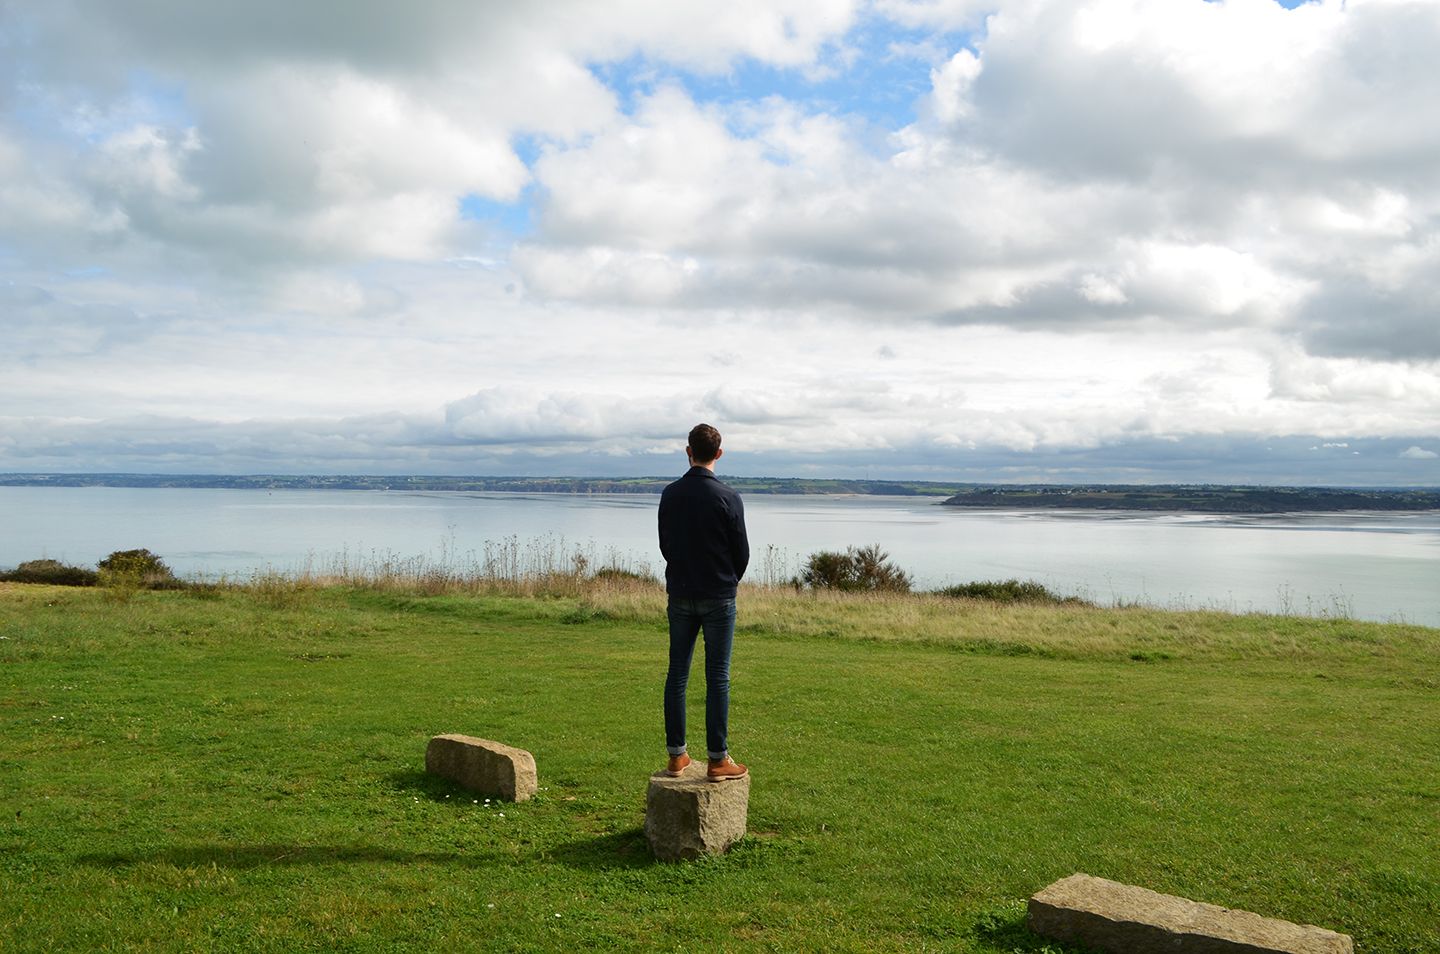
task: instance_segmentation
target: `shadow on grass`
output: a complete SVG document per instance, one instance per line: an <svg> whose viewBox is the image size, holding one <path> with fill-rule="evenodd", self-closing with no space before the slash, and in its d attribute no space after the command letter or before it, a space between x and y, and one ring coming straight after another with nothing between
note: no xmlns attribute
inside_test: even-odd
<svg viewBox="0 0 1440 954"><path fill-rule="evenodd" d="M274 866L330 865L380 863L391 864L432 864L483 867L504 863L505 859L494 853L423 852L364 845L304 845L265 844L261 845L201 845L179 846L154 852L130 854L118 853L81 855L76 859L79 863L93 867L113 869L142 864L165 864L179 868L211 867L246 870Z"/></svg>
<svg viewBox="0 0 1440 954"><path fill-rule="evenodd" d="M637 827L601 836L580 839L560 845L548 852L549 859L566 866L585 871L607 871L648 867L656 863L650 853L643 828Z"/></svg>
<svg viewBox="0 0 1440 954"><path fill-rule="evenodd" d="M438 802L450 801L455 802L463 797L467 802L474 799L475 795L462 787L448 780L420 770L407 770L390 773L386 778L396 791L429 799Z"/></svg>
<svg viewBox="0 0 1440 954"><path fill-rule="evenodd" d="M1009 954L1090 954L1090 948L1066 944L1044 938L1030 931L1026 922L1027 917L1025 902L1014 902L999 905L982 912L976 917L972 930L973 936L980 944L979 951Z"/></svg>

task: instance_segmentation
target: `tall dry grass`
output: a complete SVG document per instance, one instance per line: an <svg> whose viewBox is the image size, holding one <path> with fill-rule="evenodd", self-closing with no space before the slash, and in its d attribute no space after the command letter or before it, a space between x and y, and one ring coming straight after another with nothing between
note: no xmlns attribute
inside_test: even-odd
<svg viewBox="0 0 1440 954"><path fill-rule="evenodd" d="M796 590L773 553L760 567L759 582L742 585L737 632L741 638L837 639L936 645L991 655L1025 655L1055 658L1113 658L1141 662L1210 658L1343 659L1381 654L1411 656L1429 667L1440 663L1440 630L1411 625L1369 623L1343 617L1252 614L1080 604L1017 604L935 593L859 592ZM578 618L638 622L663 627L666 596L652 569L614 551L602 552L555 537L526 540L508 537L461 557L446 553L439 559L344 553L322 563L312 562L292 572L263 571L222 585L243 590L272 605L285 605L325 588L350 588L419 596L449 595L573 600Z"/></svg>
<svg viewBox="0 0 1440 954"><path fill-rule="evenodd" d="M458 553L452 543L442 546L440 557L398 555L387 551L353 552L346 550L322 560L312 557L299 567L289 569L265 568L246 577L221 579L221 585L247 590L268 598L329 587L347 587L428 596L451 594L489 594L523 596L577 597L608 580L620 585L632 581L655 583L650 567L613 548L602 550L593 544L570 543L558 535L527 539L510 536L497 541L485 541L480 549Z"/></svg>

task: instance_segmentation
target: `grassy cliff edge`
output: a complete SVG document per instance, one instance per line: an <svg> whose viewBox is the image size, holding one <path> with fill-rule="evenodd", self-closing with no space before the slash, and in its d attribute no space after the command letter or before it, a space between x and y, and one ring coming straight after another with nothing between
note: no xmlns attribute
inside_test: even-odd
<svg viewBox="0 0 1440 954"><path fill-rule="evenodd" d="M1398 624L1078 606L1002 605L930 595L816 594L769 588L743 591L734 665L732 748L755 772L748 837L728 856L678 868L650 862L641 832L646 776L660 764L659 695L664 663L663 596L657 585L623 579L459 588L325 586L261 577L246 586L157 592L0 585L0 949L522 950L661 949L1056 952L1023 929L1024 897L1074 870L1347 932L1368 952L1407 954L1440 949L1439 766L1426 755L1440 739L1440 630ZM502 740L535 752L541 797L523 805L488 804L422 772L425 740L452 730ZM692 737L703 734L703 682L698 665L691 692Z"/></svg>

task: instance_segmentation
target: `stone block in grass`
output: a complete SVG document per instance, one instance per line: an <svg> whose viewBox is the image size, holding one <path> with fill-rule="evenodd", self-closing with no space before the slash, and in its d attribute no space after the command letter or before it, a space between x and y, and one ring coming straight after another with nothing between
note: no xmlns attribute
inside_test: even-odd
<svg viewBox="0 0 1440 954"><path fill-rule="evenodd" d="M647 796L645 832L652 853L660 861L681 861L724 852L745 835L751 776L714 783L707 779L705 760L695 760L679 778L671 778L662 771L651 776Z"/></svg>
<svg viewBox="0 0 1440 954"><path fill-rule="evenodd" d="M448 779L471 791L519 802L529 800L537 792L538 778L534 758L530 752L493 741L457 734L433 736L426 749L426 771Z"/></svg>
<svg viewBox="0 0 1440 954"><path fill-rule="evenodd" d="M1312 925L1303 925L1181 898L1082 874L1076 874L1053 883L1029 899L1028 909L1030 930L1044 937L1116 954L1310 954L1354 954L1352 937Z"/></svg>

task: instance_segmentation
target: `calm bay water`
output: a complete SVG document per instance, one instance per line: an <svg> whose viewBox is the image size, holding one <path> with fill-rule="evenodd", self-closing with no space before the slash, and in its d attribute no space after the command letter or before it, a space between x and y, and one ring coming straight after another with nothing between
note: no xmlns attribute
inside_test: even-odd
<svg viewBox="0 0 1440 954"><path fill-rule="evenodd" d="M1155 605L1247 611L1343 614L1440 626L1440 514L1303 514L1257 517L1093 512L992 512L939 507L937 498L875 497L798 497L750 495L745 499L756 573L788 574L812 551L878 542L924 588L982 579L1023 578L1103 603L1139 601ZM244 575L257 569L295 570L329 565L341 555L358 564L389 556L467 563L490 541L547 539L657 573L662 566L654 540L657 497L650 495L577 495L16 487L0 489L0 568L42 556L89 566L113 550L145 547L159 554L181 575Z"/></svg>

